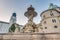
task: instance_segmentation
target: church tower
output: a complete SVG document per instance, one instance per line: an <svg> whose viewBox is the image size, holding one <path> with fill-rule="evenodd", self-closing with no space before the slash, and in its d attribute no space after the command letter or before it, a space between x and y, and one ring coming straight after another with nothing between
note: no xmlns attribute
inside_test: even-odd
<svg viewBox="0 0 60 40"><path fill-rule="evenodd" d="M16 20L16 13L13 13L10 20L10 25L9 32L19 32L20 30L19 26L16 22L17 18Z"/></svg>
<svg viewBox="0 0 60 40"><path fill-rule="evenodd" d="M10 26L15 23L16 23L16 19L17 21L16 17L16 13L13 13L10 20Z"/></svg>
<svg viewBox="0 0 60 40"><path fill-rule="evenodd" d="M57 6L52 4L53 3L51 3L48 9L42 12L40 16L41 16L42 19L41 22L42 31L45 33L60 33L60 7Z"/></svg>

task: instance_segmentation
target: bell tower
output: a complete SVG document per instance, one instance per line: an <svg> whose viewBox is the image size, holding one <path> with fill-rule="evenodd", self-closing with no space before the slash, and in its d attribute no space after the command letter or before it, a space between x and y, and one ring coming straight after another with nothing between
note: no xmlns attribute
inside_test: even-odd
<svg viewBox="0 0 60 40"><path fill-rule="evenodd" d="M10 25L9 32L19 32L20 28L19 30L19 26L16 22L17 18L16 20L17 16L16 18L16 13L13 13L10 20L10 24L9 27Z"/></svg>
<svg viewBox="0 0 60 40"><path fill-rule="evenodd" d="M16 19L17 21L16 17L16 13L13 13L10 20L10 26L15 23L16 23Z"/></svg>

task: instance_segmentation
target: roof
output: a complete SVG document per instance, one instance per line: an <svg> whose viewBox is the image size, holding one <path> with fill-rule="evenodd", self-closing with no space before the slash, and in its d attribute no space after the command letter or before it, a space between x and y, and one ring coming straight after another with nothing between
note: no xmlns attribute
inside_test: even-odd
<svg viewBox="0 0 60 40"><path fill-rule="evenodd" d="M8 22L0 21L0 23L10 24ZM23 26L21 25L20 25L17 23L15 23L19 26Z"/></svg>
<svg viewBox="0 0 60 40"><path fill-rule="evenodd" d="M41 17L43 13L48 11L51 10L58 11L56 12L60 13L60 11L59 11L54 8L55 9L48 9L44 11L40 14ZM60 7L55 7L58 8L60 9Z"/></svg>
<svg viewBox="0 0 60 40"><path fill-rule="evenodd" d="M14 12L12 16L16 17L16 12L15 14Z"/></svg>
<svg viewBox="0 0 60 40"><path fill-rule="evenodd" d="M10 24L8 22L0 21L0 23Z"/></svg>

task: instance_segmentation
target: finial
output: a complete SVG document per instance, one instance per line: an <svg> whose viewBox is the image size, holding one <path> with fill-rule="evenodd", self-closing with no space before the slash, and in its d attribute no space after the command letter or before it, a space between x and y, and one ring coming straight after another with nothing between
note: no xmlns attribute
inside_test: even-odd
<svg viewBox="0 0 60 40"><path fill-rule="evenodd" d="M29 6L32 7L32 5Z"/></svg>
<svg viewBox="0 0 60 40"><path fill-rule="evenodd" d="M49 9L53 9L54 7L53 3L50 3Z"/></svg>
<svg viewBox="0 0 60 40"><path fill-rule="evenodd" d="M29 6L27 10L29 11L30 10L35 10L34 7L33 8L31 4L30 7Z"/></svg>

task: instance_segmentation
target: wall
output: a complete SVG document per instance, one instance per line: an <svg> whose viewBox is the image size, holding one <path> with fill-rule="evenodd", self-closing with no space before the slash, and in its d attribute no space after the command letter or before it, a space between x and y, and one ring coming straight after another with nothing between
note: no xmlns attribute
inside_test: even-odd
<svg viewBox="0 0 60 40"><path fill-rule="evenodd" d="M58 10L52 9L54 10L50 9L52 10L47 10L42 13L41 18L42 18L41 22L43 29L44 32L47 33L60 33L60 29L59 31L60 27L60 16L59 18L60 12L59 14ZM53 13L53 16L49 15L52 13ZM51 21L53 20L56 20L56 22ZM57 26L57 28L54 27Z"/></svg>
<svg viewBox="0 0 60 40"><path fill-rule="evenodd" d="M0 22L0 33L4 33L8 32L9 27L9 23L6 23Z"/></svg>
<svg viewBox="0 0 60 40"><path fill-rule="evenodd" d="M60 33L44 33L46 34L42 33L3 33L5 34L0 34L0 39L3 40L1 39L6 40L12 40L10 39L17 40L60 40Z"/></svg>
<svg viewBox="0 0 60 40"><path fill-rule="evenodd" d="M9 29L10 25L9 27L9 23L1 21L0 22L0 33L8 33ZM21 27L23 27L23 26L18 24L19 28L19 31L21 31Z"/></svg>

